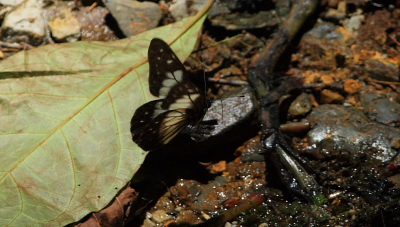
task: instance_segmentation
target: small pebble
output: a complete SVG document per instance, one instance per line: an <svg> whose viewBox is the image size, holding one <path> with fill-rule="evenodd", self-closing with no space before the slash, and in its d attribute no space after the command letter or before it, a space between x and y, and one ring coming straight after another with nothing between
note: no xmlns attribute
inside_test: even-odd
<svg viewBox="0 0 400 227"><path fill-rule="evenodd" d="M326 89L321 92L321 103L328 104L337 103L341 103L344 99L344 97L338 93L330 90L328 89Z"/></svg>
<svg viewBox="0 0 400 227"><path fill-rule="evenodd" d="M143 223L142 227L154 227L157 225L154 223L149 219L145 219Z"/></svg>
<svg viewBox="0 0 400 227"><path fill-rule="evenodd" d="M266 223L263 223L258 226L259 227L266 227L270 226Z"/></svg>
<svg viewBox="0 0 400 227"><path fill-rule="evenodd" d="M355 80L354 79L351 79L347 80L344 84L344 90L351 95L355 94L361 91L362 89L361 85Z"/></svg>
<svg viewBox="0 0 400 227"><path fill-rule="evenodd" d="M164 210L158 210L153 213L152 214L152 220L154 220L156 222L161 223L172 219L173 218L172 216L167 214Z"/></svg>

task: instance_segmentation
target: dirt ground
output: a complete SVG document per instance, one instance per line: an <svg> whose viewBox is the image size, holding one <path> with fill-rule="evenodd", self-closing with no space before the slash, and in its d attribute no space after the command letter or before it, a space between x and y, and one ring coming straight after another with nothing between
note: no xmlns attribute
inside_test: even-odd
<svg viewBox="0 0 400 227"><path fill-rule="evenodd" d="M161 152L150 155L143 168L151 169L152 181L133 186L148 202L143 226L186 226L201 223L241 204L248 202L250 196L260 193L264 196L261 204L246 210L223 225L228 226L399 226L399 194L397 182L399 167L398 154L400 134L398 127L400 121L399 94L399 30L400 12L399 8L376 7L355 1L347 4L347 17L339 19L328 16L337 5L322 6L292 49L282 68L282 75L304 79L304 87L295 98L292 94L280 98L281 123L308 123L312 126L307 129L290 126L288 131L295 150L317 171L312 175L323 189L323 198L318 202L312 203L286 189L289 182L282 183L272 163L266 162L261 143L260 127L250 131L240 145L227 146L216 151L199 154L191 150ZM206 76L211 76L213 81L223 81L227 83L210 83L208 89L210 98L217 99L229 91L241 89L236 83L228 81L247 81L246 74L251 61L273 32L266 34L264 29L251 29L241 32L217 28L210 23L205 26L201 40L201 47L212 47L194 54L189 63L191 72L195 75L202 75L205 68ZM242 36L231 38L230 42L219 42L222 38L236 32ZM154 194L147 192L149 184L152 189L158 188ZM128 227L138 225L143 219L139 218ZM348 25L361 18L358 26ZM203 226L215 226L211 223ZM286 107L286 100L291 100ZM252 121L257 122L257 117Z"/></svg>
<svg viewBox="0 0 400 227"><path fill-rule="evenodd" d="M239 0L235 1L218 1L204 26L197 49L185 63L194 81L203 86L205 78L207 95L212 104L205 118L211 120L219 118L211 130L219 130L214 137L207 137L207 133L197 129L190 130L193 134L182 134L161 150L150 153L129 187L130 193L136 195L135 202L130 205L123 222L101 226L224 226L228 227L305 226L400 226L400 161L398 155L400 147L400 1L323 0L280 57L274 72L280 77L269 87L273 91L288 78L298 78L301 83L293 92L282 94L277 101L279 105L279 121L287 142L305 162L304 167L307 176L301 175L315 183L314 187L306 184L306 189L282 173L279 164L271 161L263 143L265 133L259 119L259 101L249 83L248 73L264 48L274 39L280 39L276 32L281 26L290 10L292 1L264 1ZM112 41L123 37L113 18L104 20L108 12L103 5L74 1L78 10L72 12L84 25L81 40ZM174 22L168 7L173 1L161 1L162 17L159 26ZM34 48L30 46L19 46L6 49L5 57L23 48ZM57 14L57 3L46 13ZM290 176L301 167L293 163ZM105 219L114 215L111 210L102 214ZM187 1L186 5L194 5L194 1Z"/></svg>

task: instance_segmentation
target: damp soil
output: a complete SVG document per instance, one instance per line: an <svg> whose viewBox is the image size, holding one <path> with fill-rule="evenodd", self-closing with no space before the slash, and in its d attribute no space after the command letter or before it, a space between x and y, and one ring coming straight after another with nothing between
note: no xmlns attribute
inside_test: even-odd
<svg viewBox="0 0 400 227"><path fill-rule="evenodd" d="M211 139L204 139L212 128L194 126L188 133L180 135L164 148L150 153L129 186L137 195L126 214L130 221L120 225L132 227L175 226L189 226L203 223L222 214L229 216L221 226L263 227L268 226L400 226L400 159L398 155L400 147L400 8L399 1L369 1L359 0L337 1L322 1L317 11L298 35L284 56L279 56L281 63L277 73L285 77L299 78L305 83L298 94L282 94L279 100L282 129L295 150L314 171L309 172L324 191L318 201L311 202L288 189L293 182L284 181L267 157L262 142L261 125L257 115L257 100L248 84L247 74L251 64L271 38L277 38L275 32L284 21L290 7L289 1L241 1L218 1L209 19L205 23L197 49L185 63L193 79L207 91L208 99L220 107L210 108L210 116L219 116L217 123L230 122ZM77 16L80 21L85 21L82 40L117 40L121 32L113 18L107 26L97 24L111 16L103 9L95 8L89 10L90 14L84 11ZM249 201L254 205L236 214L227 215L226 211L230 211ZM163 9L162 25L173 21L167 9ZM256 202L251 197L261 194L263 199ZM117 215L107 211L102 217ZM244 91L252 97L244 100ZM217 12L224 12L216 16L211 16ZM220 224L204 224L217 227ZM208 85L203 86L205 77Z"/></svg>
<svg viewBox="0 0 400 227"><path fill-rule="evenodd" d="M298 123L284 128L294 148L316 171L311 174L323 190L323 197L314 204L286 189L291 182L282 181L272 162L268 162L261 142L262 134L256 111L242 136L228 143L222 139L204 149L198 148L189 135L182 135L162 150L150 153L132 185L142 198L136 203L137 215L127 226L189 226L205 222L247 201L250 195L261 192L265 199L261 204L245 211L225 223L225 226L398 226L400 222L400 196L398 175L400 171L398 153L400 146L399 62L400 52L399 8L365 6L362 2L354 1L347 4L355 11L340 19L328 18L327 14L333 7L321 8L308 30L301 34L297 44L281 59L290 59L283 63L286 67L282 75L304 79L304 86L299 95L287 94L280 98L281 124ZM264 34L265 27L258 30L252 28L245 32L235 31L238 36L222 41L222 37L230 36L234 31L218 28L207 22L200 41L199 51L194 53L186 64L194 77L200 81L205 75L211 79L207 86L208 97L216 102L224 99L229 94L246 86L246 75L251 62L273 33ZM349 26L349 20L363 19L356 28ZM236 112L249 111L237 107ZM307 123L308 127L302 127L300 123ZM226 112L225 117L232 117Z"/></svg>

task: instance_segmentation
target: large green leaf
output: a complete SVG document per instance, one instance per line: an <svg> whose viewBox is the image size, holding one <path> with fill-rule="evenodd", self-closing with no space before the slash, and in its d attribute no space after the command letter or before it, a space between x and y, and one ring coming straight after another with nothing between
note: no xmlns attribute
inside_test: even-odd
<svg viewBox="0 0 400 227"><path fill-rule="evenodd" d="M80 219L90 212L99 210L109 203L126 184L140 166L146 154L131 141L130 120L136 108L153 98L148 91L148 78L147 50L150 40L154 37L159 37L170 43L180 58L185 58L190 54L205 16L195 18L189 18L174 24L146 32L131 38L108 43L100 42L79 42L70 44L50 45L17 54L0 63L0 158L0 226L61 226Z"/></svg>

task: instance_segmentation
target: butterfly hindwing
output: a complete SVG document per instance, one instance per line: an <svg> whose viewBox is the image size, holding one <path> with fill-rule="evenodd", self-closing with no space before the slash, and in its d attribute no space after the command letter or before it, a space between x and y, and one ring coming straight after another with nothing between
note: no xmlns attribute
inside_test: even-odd
<svg viewBox="0 0 400 227"><path fill-rule="evenodd" d="M190 79L188 73L183 65L172 50L164 41L155 38L151 41L148 52L148 56L150 69L149 76L149 89L152 95L162 98L144 104L136 110L131 121L131 126L132 140L136 143L144 150L151 151L161 147L169 142L186 127L199 121L205 110L205 103L204 92L195 84Z"/></svg>
<svg viewBox="0 0 400 227"><path fill-rule="evenodd" d="M134 114L131 120L131 128L130 128L133 140L136 142L140 137L142 133L145 126L150 122L159 114L162 112L161 105L163 101L162 99L158 100L154 100L144 104L137 109Z"/></svg>
<svg viewBox="0 0 400 227"><path fill-rule="evenodd" d="M135 114L131 122L131 131L133 140L144 150L153 150L166 144L187 126L189 122L188 121L189 119L185 117L186 109L181 109L166 111L162 112L153 118L151 112L146 112L146 114L143 114L143 110L153 106L157 106L160 100L157 100L147 103L142 106L137 110L138 114Z"/></svg>
<svg viewBox="0 0 400 227"><path fill-rule="evenodd" d="M185 117L184 108L179 110L173 110L165 112L157 116L151 123L146 125L144 129L144 132L141 137L140 143L141 147L145 150L154 150L168 143L169 142L188 125L187 118Z"/></svg>

